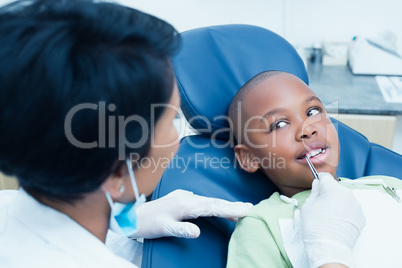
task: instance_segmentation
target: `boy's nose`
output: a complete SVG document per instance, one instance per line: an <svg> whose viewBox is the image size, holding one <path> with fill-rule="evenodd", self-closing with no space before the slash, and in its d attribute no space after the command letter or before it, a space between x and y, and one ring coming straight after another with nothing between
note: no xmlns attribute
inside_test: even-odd
<svg viewBox="0 0 402 268"><path fill-rule="evenodd" d="M310 138L315 135L317 134L317 130L314 126L313 124L309 124L306 126L302 127L300 131L296 134L296 139L301 141L302 140Z"/></svg>

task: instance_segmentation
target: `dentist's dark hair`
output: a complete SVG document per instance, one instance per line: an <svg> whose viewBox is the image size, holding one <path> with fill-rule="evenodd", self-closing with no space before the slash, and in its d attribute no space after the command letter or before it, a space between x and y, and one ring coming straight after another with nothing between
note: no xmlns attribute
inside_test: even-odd
<svg viewBox="0 0 402 268"><path fill-rule="evenodd" d="M19 183L30 195L69 202L79 199L84 194L97 190L107 177L123 165L121 152L138 154L143 158L149 151L152 134L151 115L157 121L163 111L159 109L152 114L151 103L168 103L173 92L174 78L170 58L178 49L180 42L177 31L169 24L159 19L136 10L113 3L85 0L34 0L15 2L0 8L0 171L18 178ZM124 138L132 144L139 142L138 146L128 146L120 141ZM128 120L134 115L145 120Z"/></svg>

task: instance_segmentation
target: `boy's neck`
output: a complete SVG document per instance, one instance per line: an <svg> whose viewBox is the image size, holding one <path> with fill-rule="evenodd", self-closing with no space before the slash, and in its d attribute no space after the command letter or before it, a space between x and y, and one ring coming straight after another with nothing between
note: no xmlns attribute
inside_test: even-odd
<svg viewBox="0 0 402 268"><path fill-rule="evenodd" d="M279 190L279 193L286 196L290 198L299 193L304 191L311 190L311 186L310 188L299 188L291 186L286 186L280 185L282 186L277 186ZM338 176L337 178L336 174L333 174L334 179L337 181L338 181Z"/></svg>
<svg viewBox="0 0 402 268"><path fill-rule="evenodd" d="M278 187L279 189L279 193L286 196L290 198L299 193L304 191L311 190L311 188L300 188L281 186L283 187Z"/></svg>

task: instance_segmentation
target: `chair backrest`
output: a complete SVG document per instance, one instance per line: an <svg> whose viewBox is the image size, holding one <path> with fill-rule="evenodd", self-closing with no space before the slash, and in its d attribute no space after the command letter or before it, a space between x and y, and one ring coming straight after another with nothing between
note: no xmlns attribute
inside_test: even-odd
<svg viewBox="0 0 402 268"><path fill-rule="evenodd" d="M308 83L307 73L302 61L294 49L286 40L266 29L248 25L225 25L196 29L182 33L183 47L173 62L182 101L182 110L192 126L203 134L183 138L176 156L167 170L153 195L154 200L176 189L185 189L200 195L221 198L232 201L247 201L255 204L271 195L277 189L262 173L250 174L240 169L234 157L233 144L229 136L228 123L223 116L227 114L227 110L234 95L243 84L260 72L268 70L280 70L292 73ZM226 220L217 218L201 218L193 221L201 228L201 236L194 240L174 238L164 238L145 241L142 268L194 267L225 267L226 263L228 243L235 224ZM371 144L363 135L333 119L340 139L341 153L337 175L354 179L366 175L382 174L401 177L402 157L380 146Z"/></svg>

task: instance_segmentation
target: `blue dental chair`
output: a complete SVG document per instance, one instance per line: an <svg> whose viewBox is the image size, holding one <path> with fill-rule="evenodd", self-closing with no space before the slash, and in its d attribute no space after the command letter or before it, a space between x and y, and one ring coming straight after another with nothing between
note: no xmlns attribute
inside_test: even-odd
<svg viewBox="0 0 402 268"><path fill-rule="evenodd" d="M221 198L232 201L242 201L251 202L255 204L268 197L277 189L263 174L250 174L241 170L236 161L233 150L234 142L230 136L228 123L222 116L227 114L228 107L237 90L250 79L260 72L268 70L279 70L291 73L308 83L308 77L303 63L293 47L281 37L266 29L248 25L225 25L195 29L182 33L183 47L173 61L182 102L181 108L193 127L202 134L183 138L176 157L165 173L153 195L153 200L161 197L176 189L185 189L200 195ZM145 241L142 268L176 268L180 267L205 268L226 267L228 242L236 224L220 218L201 218L193 221L201 228L201 236L194 240L174 238L164 238ZM339 134L341 153L337 175L353 179L368 175L387 175L402 178L402 156L380 146L369 142L364 136L338 121L332 120ZM188 162L188 166L183 164L183 159Z"/></svg>

